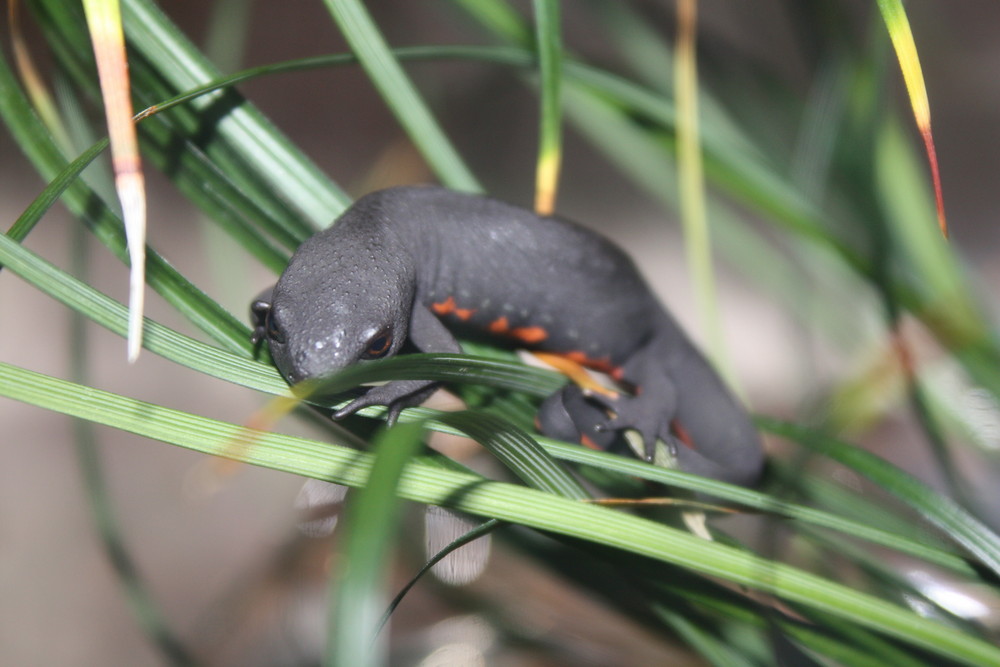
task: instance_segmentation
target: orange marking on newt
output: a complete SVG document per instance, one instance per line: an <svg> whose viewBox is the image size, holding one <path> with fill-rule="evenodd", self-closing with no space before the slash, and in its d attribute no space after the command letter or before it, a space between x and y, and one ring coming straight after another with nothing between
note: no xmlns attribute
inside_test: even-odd
<svg viewBox="0 0 1000 667"><path fill-rule="evenodd" d="M675 419L670 423L671 430L678 439L686 446L691 449L696 449L694 442L687 430Z"/></svg>
<svg viewBox="0 0 1000 667"><path fill-rule="evenodd" d="M487 328L490 333L498 335L502 335L508 333L510 329L507 317L501 316L489 324Z"/></svg>
<svg viewBox="0 0 1000 667"><path fill-rule="evenodd" d="M457 306L453 297L449 296L445 301L441 302L432 303L431 307L435 314L443 316L452 313Z"/></svg>
<svg viewBox="0 0 1000 667"><path fill-rule="evenodd" d="M616 399L618 393L601 385L592 378L577 361L565 355L556 353L533 351L534 356L543 362L551 366L568 377L573 382L584 389L611 397Z"/></svg>
<svg viewBox="0 0 1000 667"><path fill-rule="evenodd" d="M444 302L431 303L431 308L436 315L443 316L452 314L462 321L467 320L477 311L474 309L464 309L458 307L453 297L449 296Z"/></svg>
<svg viewBox="0 0 1000 667"><path fill-rule="evenodd" d="M544 328L537 326L529 327L517 327L510 330L510 335L525 343L531 344L535 344L544 340L548 337L548 333Z"/></svg>
<svg viewBox="0 0 1000 667"><path fill-rule="evenodd" d="M610 358L606 357L598 359L591 358L584 352L580 350L575 350L563 353L564 357L581 365L611 375L614 380L621 380L623 373L622 369L611 362Z"/></svg>
<svg viewBox="0 0 1000 667"><path fill-rule="evenodd" d="M487 326L487 330L491 333L497 335L506 335L517 339L528 344L536 344L548 338L548 332L542 327L537 326L517 327L511 328L507 316L501 316L493 321Z"/></svg>
<svg viewBox="0 0 1000 667"><path fill-rule="evenodd" d="M599 451L603 451L599 445L586 435L581 435L580 441L582 445L588 448Z"/></svg>

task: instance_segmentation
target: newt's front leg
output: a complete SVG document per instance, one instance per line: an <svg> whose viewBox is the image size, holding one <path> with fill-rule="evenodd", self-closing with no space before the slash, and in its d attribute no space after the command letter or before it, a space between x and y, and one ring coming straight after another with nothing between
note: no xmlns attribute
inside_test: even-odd
<svg viewBox="0 0 1000 667"><path fill-rule="evenodd" d="M436 382L428 380L398 380L368 389L364 394L333 414L334 419L341 419L369 406L383 405L388 408L386 419L390 426L394 424L403 410L420 404L427 399L437 386ZM408 330L408 338L420 352L461 353L461 347L454 337L441 322L425 307L420 304L414 304Z"/></svg>

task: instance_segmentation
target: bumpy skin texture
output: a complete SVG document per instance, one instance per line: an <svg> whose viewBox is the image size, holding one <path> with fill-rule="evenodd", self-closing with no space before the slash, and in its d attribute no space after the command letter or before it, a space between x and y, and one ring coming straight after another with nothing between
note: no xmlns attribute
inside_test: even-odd
<svg viewBox="0 0 1000 667"><path fill-rule="evenodd" d="M460 352L460 347L449 329L468 327L509 338L523 346L559 353L610 373L636 392L615 398L587 395L573 385L545 401L538 419L544 432L563 439L586 438L604 447L612 444L618 430L634 429L641 434L650 458L657 438L673 445L680 469L735 483L752 485L760 475L764 459L758 436L743 409L651 292L625 253L602 236L558 217L542 218L529 211L488 198L432 187L399 187L376 192L359 199L332 227L315 235L299 248L272 291L253 304L258 339L266 338L277 367L291 384L335 372L362 359L396 355L407 340L424 352ZM399 381L373 388L334 415L337 419L370 405L388 405L392 420L406 407L420 403L433 389L432 382Z"/></svg>

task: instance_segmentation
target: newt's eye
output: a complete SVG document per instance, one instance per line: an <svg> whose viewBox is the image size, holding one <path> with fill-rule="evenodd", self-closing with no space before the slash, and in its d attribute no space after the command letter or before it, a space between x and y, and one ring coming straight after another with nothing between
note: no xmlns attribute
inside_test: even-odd
<svg viewBox="0 0 1000 667"><path fill-rule="evenodd" d="M279 344L285 344L285 333L275 320L273 315L273 311L268 311L265 321L265 328L266 334L269 340Z"/></svg>
<svg viewBox="0 0 1000 667"><path fill-rule="evenodd" d="M393 339L391 331L382 331L369 340L368 346L362 356L362 359L369 360L378 359L383 357L391 350Z"/></svg>

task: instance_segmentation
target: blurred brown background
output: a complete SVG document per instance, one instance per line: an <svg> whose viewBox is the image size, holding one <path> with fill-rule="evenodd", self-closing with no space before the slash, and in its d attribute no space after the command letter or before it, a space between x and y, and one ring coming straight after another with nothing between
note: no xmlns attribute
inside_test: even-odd
<svg viewBox="0 0 1000 667"><path fill-rule="evenodd" d="M322 556L286 553L299 518L292 504L303 480L266 470L244 468L208 489L213 470L200 455L99 427L101 449L126 544L173 629L196 648L225 643L217 658L237 665L246 646L267 641L269 627L306 655L323 645L315 613L323 605ZM0 473L0 664L155 665L162 661L137 626L95 533L84 498L69 418L0 399L2 469ZM1000 6L988 0L957 3L912 3L908 6L931 97L935 133L953 238L968 258L987 298L996 306L994 285L1000 280L997 179L1000 168ZM345 68L277 77L251 83L241 89L338 182L355 195L374 185L430 179L407 149L400 130L359 71ZM439 110L448 131L488 188L506 199L529 205L533 181L535 113L534 99L510 73L473 65L421 64L408 69ZM694 329L694 309L675 223L610 169L598 154L569 133L560 212L608 231L634 252L666 301ZM242 422L262 403L262 397L174 366L146 352L134 367L126 366L124 341L96 327L87 328L93 385L119 393L217 418ZM747 395L758 410L779 412L807 390L782 353L795 332L780 311L736 281L723 267L722 300L731 353ZM272 278L259 267L230 266L204 253L205 231L196 211L157 174L150 174L150 243L234 312L243 313L251 297ZM5 272L0 274L0 359L58 377L68 375L68 311ZM787 76L809 83L780 1L746 2L703 1L702 45L771 61ZM346 49L321 2L255 2L246 65ZM367 2L392 44L483 41L482 35L441 0L418 2ZM0 131L0 222L6 229L44 186L6 133ZM72 221L54 208L26 244L60 266L67 266ZM567 42L600 64L605 54L599 28L566 2ZM126 271L92 241L94 285L121 300L125 299ZM293 596L288 581L261 594L258 583L282 556L303 568L306 586ZM199 42L204 35L209 2L171 2L167 10ZM148 314L186 332L191 330L152 294ZM672 3L640 3L667 35ZM533 622L559 625L559 604L569 604L553 586L550 609ZM501 562L492 576L527 581L539 575ZM399 627L418 626L420 598L400 611ZM283 664L290 654L257 652L261 664ZM436 620L452 613L440 603L424 599ZM528 664L531 654L506 653L507 664ZM604 664L629 663L622 654L601 656ZM651 641L648 655L663 656L666 649ZM860 11L875 3L852 2Z"/></svg>

